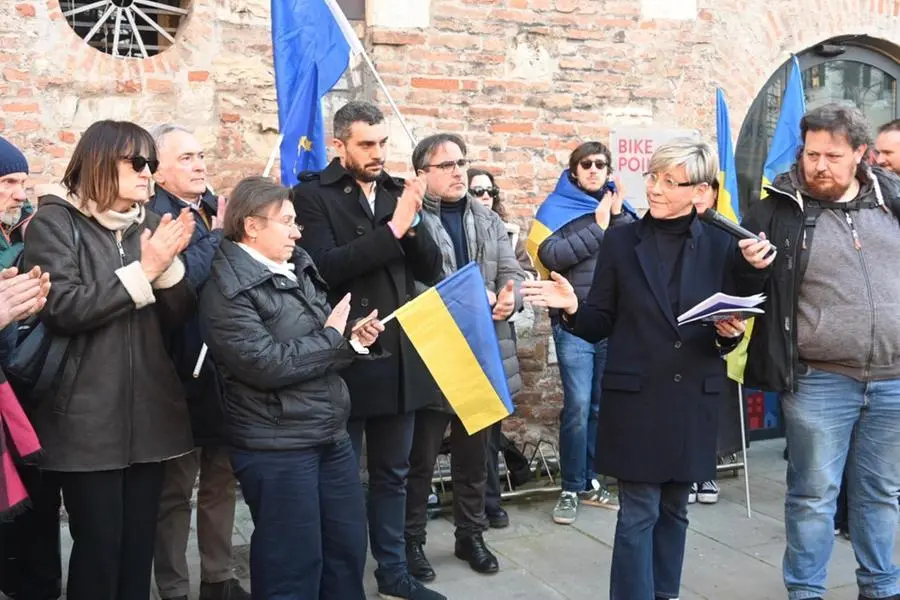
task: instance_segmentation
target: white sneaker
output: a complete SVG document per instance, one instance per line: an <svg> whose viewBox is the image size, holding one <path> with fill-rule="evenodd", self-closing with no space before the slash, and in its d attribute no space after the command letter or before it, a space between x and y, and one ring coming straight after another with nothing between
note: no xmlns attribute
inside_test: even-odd
<svg viewBox="0 0 900 600"><path fill-rule="evenodd" d="M576 520L578 504L578 494L574 492L569 492L563 491L560 496L553 510L553 522L560 524L572 524Z"/></svg>
<svg viewBox="0 0 900 600"><path fill-rule="evenodd" d="M697 492L697 501L703 504L713 504L717 502L719 497L719 489L716 481L706 481L699 484Z"/></svg>
<svg viewBox="0 0 900 600"><path fill-rule="evenodd" d="M697 502L698 483L692 483L691 488L688 499L688 504L693 504Z"/></svg>

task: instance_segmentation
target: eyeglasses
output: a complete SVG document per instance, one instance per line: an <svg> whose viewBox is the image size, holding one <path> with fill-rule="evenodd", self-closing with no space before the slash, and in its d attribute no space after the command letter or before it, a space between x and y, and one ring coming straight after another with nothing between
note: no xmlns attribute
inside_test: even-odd
<svg viewBox="0 0 900 600"><path fill-rule="evenodd" d="M690 187L698 184L691 182L677 182L670 177L664 177L662 180L662 188L668 191L672 191L678 188L685 187ZM656 185L660 180L660 174L648 172L643 174L645 182L651 185Z"/></svg>
<svg viewBox="0 0 900 600"><path fill-rule="evenodd" d="M591 160L589 159L584 159L579 162L580 167L585 170L589 170L592 165L597 168L595 169L602 170L608 168L608 162L604 160L600 159Z"/></svg>
<svg viewBox="0 0 900 600"><path fill-rule="evenodd" d="M424 169L425 168L436 168L444 172L452 171L453 167L458 167L461 169L465 169L470 163L470 161L466 159L460 159L455 161L446 161L441 163L435 164L425 165Z"/></svg>
<svg viewBox="0 0 900 600"><path fill-rule="evenodd" d="M296 227L298 231L302 232L304 230L304 226L296 223L295 218L289 215L276 219L267 217L262 215L255 214L251 214L250 216L263 219L268 221L272 221L279 224L289 228Z"/></svg>
<svg viewBox="0 0 900 600"><path fill-rule="evenodd" d="M139 173L143 171L145 167L149 167L150 172L151 174L155 173L159 166L159 161L155 159L149 159L139 155L133 156L123 156L122 159L130 162L135 172Z"/></svg>
<svg viewBox="0 0 900 600"><path fill-rule="evenodd" d="M497 198L499 195L499 189L495 186L493 187L478 187L470 188L469 192L476 197L481 197L485 195L488 195L493 198Z"/></svg>

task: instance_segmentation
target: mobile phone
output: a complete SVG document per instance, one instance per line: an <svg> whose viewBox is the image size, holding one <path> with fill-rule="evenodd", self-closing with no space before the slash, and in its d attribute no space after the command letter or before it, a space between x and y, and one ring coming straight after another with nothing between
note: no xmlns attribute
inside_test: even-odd
<svg viewBox="0 0 900 600"><path fill-rule="evenodd" d="M617 188L614 180L610 179L609 179L604 186L603 190L604 189L610 193L615 193L617 192Z"/></svg>

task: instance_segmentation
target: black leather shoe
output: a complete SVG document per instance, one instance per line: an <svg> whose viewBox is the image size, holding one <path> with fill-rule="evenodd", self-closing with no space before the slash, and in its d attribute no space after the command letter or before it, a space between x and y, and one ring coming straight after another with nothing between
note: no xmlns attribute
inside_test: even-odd
<svg viewBox="0 0 900 600"><path fill-rule="evenodd" d="M900 594L896 594L898 595L893 595L889 597L886 597L879 600L900 600ZM864 596L861 594L858 596L859 600L875 600Z"/></svg>
<svg viewBox="0 0 900 600"><path fill-rule="evenodd" d="M406 541L406 555L408 572L417 580L423 582L430 582L434 580L436 575L424 551L424 544L413 541Z"/></svg>
<svg viewBox="0 0 900 600"><path fill-rule="evenodd" d="M497 507L494 509L485 512L489 523L490 528L501 529L509 526L509 515L502 507Z"/></svg>
<svg viewBox="0 0 900 600"><path fill-rule="evenodd" d="M456 539L454 555L459 559L467 561L472 569L478 573L487 574L493 574L498 572L499 566L497 559L488 549L485 544L482 534L478 533L471 536Z"/></svg>
<svg viewBox="0 0 900 600"><path fill-rule="evenodd" d="M199 600L251 600L251 595L242 588L236 577L222 582L213 583L201 582Z"/></svg>

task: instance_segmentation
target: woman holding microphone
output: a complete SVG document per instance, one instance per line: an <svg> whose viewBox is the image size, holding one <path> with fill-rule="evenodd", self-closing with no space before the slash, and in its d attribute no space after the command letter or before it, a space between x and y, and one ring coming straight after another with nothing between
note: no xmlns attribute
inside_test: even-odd
<svg viewBox="0 0 900 600"><path fill-rule="evenodd" d="M737 240L701 222L693 205L715 179L717 168L716 158L708 144L677 139L656 149L645 177L649 212L639 221L608 230L588 296L581 304L568 280L553 272L550 280L522 283L523 296L535 305L561 309L563 327L591 343L608 338L608 357L602 380L603 394L598 422L595 470L618 479L620 504L612 558L610 599L615 600L650 600L678 598L687 526L687 504L692 482L715 478L718 403L727 376L722 355L735 348L744 332L743 322L735 317L719 321L712 327L698 321L679 327L676 316L718 291L748 295L762 291L774 254L768 241Z"/></svg>

